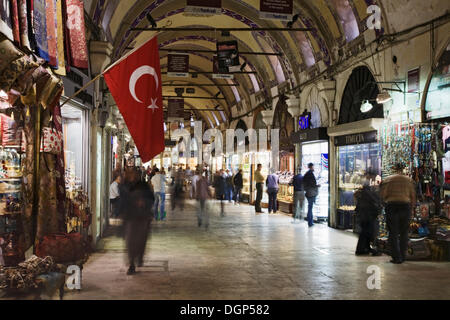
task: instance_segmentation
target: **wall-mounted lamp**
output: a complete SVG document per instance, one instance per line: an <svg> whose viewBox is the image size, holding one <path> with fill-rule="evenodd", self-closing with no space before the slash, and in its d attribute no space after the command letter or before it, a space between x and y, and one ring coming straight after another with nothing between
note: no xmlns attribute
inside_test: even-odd
<svg viewBox="0 0 450 320"><path fill-rule="evenodd" d="M372 110L373 109L373 105L367 100L364 100L362 104L360 110L362 113L366 113Z"/></svg>

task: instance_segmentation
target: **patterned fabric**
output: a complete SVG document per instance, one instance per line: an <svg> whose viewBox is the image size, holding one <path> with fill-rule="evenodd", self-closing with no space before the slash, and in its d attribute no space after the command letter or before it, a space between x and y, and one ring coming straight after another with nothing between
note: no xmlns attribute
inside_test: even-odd
<svg viewBox="0 0 450 320"><path fill-rule="evenodd" d="M66 76L65 58L64 37L63 19L62 8L62 0L57 0L57 49L58 65L58 69L55 70L55 73L61 76Z"/></svg>
<svg viewBox="0 0 450 320"><path fill-rule="evenodd" d="M20 32L19 21L18 4L18 0L11 0L10 3L12 6L11 12L12 16L12 24L14 41L18 43L20 46L21 42Z"/></svg>
<svg viewBox="0 0 450 320"><path fill-rule="evenodd" d="M12 21L10 13L10 9L8 5L3 5L7 2L5 1L1 1L0 4L0 32L4 34L6 36L12 41L14 40L12 28Z"/></svg>
<svg viewBox="0 0 450 320"><path fill-rule="evenodd" d="M19 0L19 23L20 31L21 45L25 47L31 48L29 41L28 34L29 30L28 29L27 0Z"/></svg>
<svg viewBox="0 0 450 320"><path fill-rule="evenodd" d="M58 198L58 186L57 182L61 177L60 171L58 171L57 155L46 153L40 153L39 170L39 178L38 185L39 195L37 221L37 230L36 239L37 241L41 239L46 235L65 231L65 211L60 211ZM49 108L41 113L42 115L41 124L48 125L51 116Z"/></svg>
<svg viewBox="0 0 450 320"><path fill-rule="evenodd" d="M56 16L56 0L46 0L46 15L47 37L48 48L49 60L49 64L53 67L58 68L57 53L57 30L56 25L57 21Z"/></svg>
<svg viewBox="0 0 450 320"><path fill-rule="evenodd" d="M27 56L24 56L15 60L8 65L2 72L0 76L0 88L6 92L10 90L14 83L17 79L25 74L29 71L35 69L40 66Z"/></svg>
<svg viewBox="0 0 450 320"><path fill-rule="evenodd" d="M46 0L33 0L33 20L34 38L36 43L38 55L47 61L51 60L50 59L48 51L47 30L46 14L45 3Z"/></svg>
<svg viewBox="0 0 450 320"><path fill-rule="evenodd" d="M55 169L58 173L56 180L57 205L57 209L60 214L62 223L63 225L65 220L66 195L65 178L64 147L64 143L62 140L61 144L62 150L56 157L56 164ZM55 128L58 132L62 133L62 121L61 108L59 102L53 111L53 120ZM65 225L60 227L65 231Z"/></svg>
<svg viewBox="0 0 450 320"><path fill-rule="evenodd" d="M18 50L16 48L11 41L6 38L5 36L0 33L0 74L2 73L4 69L10 65L10 63L20 57L24 56L24 54Z"/></svg>
<svg viewBox="0 0 450 320"><path fill-rule="evenodd" d="M66 0L66 6L67 20L66 27L68 30L68 34L70 41L70 50L71 62L72 66L79 68L88 69L88 56L86 38L85 32L84 9L83 1L77 0Z"/></svg>
<svg viewBox="0 0 450 320"><path fill-rule="evenodd" d="M43 152L55 154L59 154L62 150L62 132L58 132L56 129L48 127L44 127L43 130L42 135L42 141L41 148L40 152Z"/></svg>

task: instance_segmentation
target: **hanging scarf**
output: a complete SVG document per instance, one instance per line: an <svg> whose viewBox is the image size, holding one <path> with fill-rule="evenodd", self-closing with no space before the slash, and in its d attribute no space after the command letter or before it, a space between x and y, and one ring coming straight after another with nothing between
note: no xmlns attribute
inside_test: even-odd
<svg viewBox="0 0 450 320"><path fill-rule="evenodd" d="M28 27L28 17L27 4L27 0L19 0L19 28L21 41L21 45L30 49L31 49L31 47L29 42L28 33L29 32Z"/></svg>
<svg viewBox="0 0 450 320"><path fill-rule="evenodd" d="M47 34L49 61L50 66L56 68L58 67L57 54L57 30L56 7L56 0L46 0L46 14Z"/></svg>
<svg viewBox="0 0 450 320"><path fill-rule="evenodd" d="M66 188L65 187L65 174L64 151L64 144L62 147L61 153L57 155L55 170L60 174L56 176L57 191L56 195L57 199L57 208L61 215L61 218L65 217ZM62 132L62 121L61 108L59 104L54 108L53 115L53 121L55 128L58 132Z"/></svg>
<svg viewBox="0 0 450 320"><path fill-rule="evenodd" d="M14 38L12 28L12 21L10 13L9 6L2 6L4 5L0 6L0 19L1 17L0 24L0 32L2 33L12 41L14 40Z"/></svg>
<svg viewBox="0 0 450 320"><path fill-rule="evenodd" d="M86 38L85 32L84 11L84 6L82 1L78 0L66 0L66 9L67 19L66 26L68 33L69 38L71 62L72 66L79 68L86 69L88 68L88 58Z"/></svg>
<svg viewBox="0 0 450 320"><path fill-rule="evenodd" d="M55 73L62 76L66 76L65 62L65 58L64 37L63 19L62 10L62 0L57 0L56 4L57 6L57 49L58 65L58 69L55 70Z"/></svg>
<svg viewBox="0 0 450 320"><path fill-rule="evenodd" d="M34 38L36 42L37 50L39 56L47 61L51 60L50 59L48 51L47 30L46 13L45 4L45 0L33 0L33 22Z"/></svg>
<svg viewBox="0 0 450 320"><path fill-rule="evenodd" d="M18 3L18 0L13 0L9 3L12 5L12 9L11 9L13 33L14 40L17 44L21 45L20 31L19 22Z"/></svg>

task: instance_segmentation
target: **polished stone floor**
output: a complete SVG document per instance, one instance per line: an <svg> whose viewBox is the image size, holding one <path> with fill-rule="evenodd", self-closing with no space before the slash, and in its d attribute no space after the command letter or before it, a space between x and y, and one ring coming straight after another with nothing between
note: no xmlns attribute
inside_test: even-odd
<svg viewBox="0 0 450 320"><path fill-rule="evenodd" d="M255 214L253 207L247 205L235 206L227 203L225 217L221 218L216 214L212 216L209 230L197 228L195 212L195 202L189 200L183 212L168 213L167 221L154 223L148 243L144 267L138 269L138 273L132 276L126 275L124 241L115 236L108 236L99 242L99 250L91 256L84 268L81 291L68 291L64 299L365 299L450 299L450 263L434 262L408 262L398 266L389 263L390 257L384 255L379 257L357 257L353 254L358 239L352 233L329 228L325 225L316 224L313 228L308 228L305 221L296 224L286 215ZM380 289L369 290L367 286L367 268L372 265L378 266L381 274Z"/></svg>

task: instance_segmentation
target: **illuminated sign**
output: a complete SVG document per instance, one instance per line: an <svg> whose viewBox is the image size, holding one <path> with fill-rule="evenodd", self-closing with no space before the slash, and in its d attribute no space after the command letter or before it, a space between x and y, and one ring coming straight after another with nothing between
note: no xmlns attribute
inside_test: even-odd
<svg viewBox="0 0 450 320"><path fill-rule="evenodd" d="M311 114L310 112L306 112L302 115L300 116L299 121L299 126L301 130L309 129L311 125Z"/></svg>

